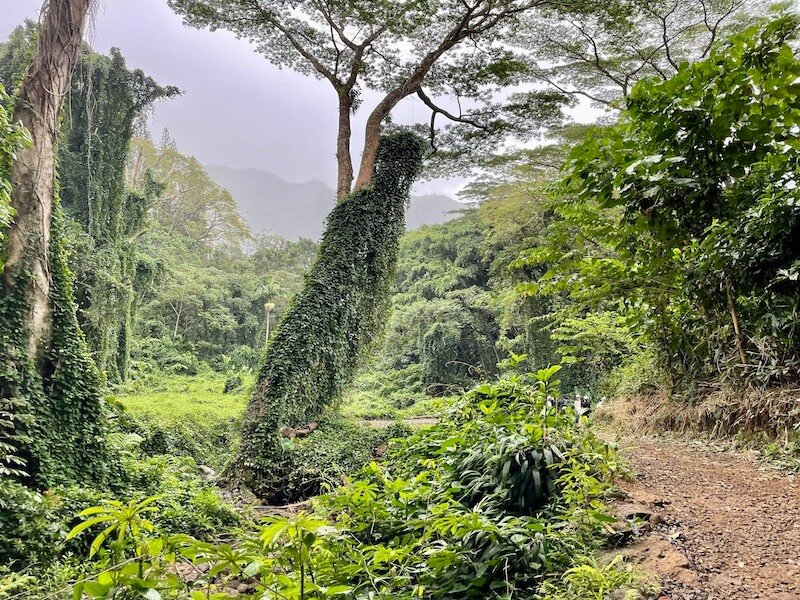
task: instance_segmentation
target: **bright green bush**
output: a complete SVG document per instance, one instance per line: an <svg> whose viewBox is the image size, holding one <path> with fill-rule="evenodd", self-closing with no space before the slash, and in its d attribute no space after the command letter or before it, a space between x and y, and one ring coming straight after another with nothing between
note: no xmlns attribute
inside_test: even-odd
<svg viewBox="0 0 800 600"><path fill-rule="evenodd" d="M232 581L245 582L252 598L287 598L305 600L338 597L385 599L532 599L559 591L586 594L580 598L602 598L616 586L630 587L632 576L614 565L601 569L587 568L587 557L603 540L603 527L610 521L603 503L618 467L613 450L593 435L586 423L577 421L574 414L551 407L547 396L557 393L556 367L527 378L513 375L495 384L483 384L458 401L439 424L392 443L384 463L372 462L354 480L317 499L312 513L270 518L258 529L231 543L209 544L181 536L164 536L155 524L159 512L150 508L156 500L124 506L101 506L84 515L124 515L105 522L117 530L126 518L134 520L137 526L122 534L122 546L99 540L96 570L108 569L109 559L135 561L137 568L111 568L111 575L101 574L82 590L97 598L157 588L162 598L231 597L225 590ZM201 567L204 574L190 581L179 578L173 565L177 557ZM351 431L345 437L351 444L361 432ZM323 448L311 435L305 442Z"/></svg>
<svg viewBox="0 0 800 600"><path fill-rule="evenodd" d="M589 559L569 569L559 581L547 581L543 587L541 600L604 600L610 596L622 600L640 600L657 596L661 588L644 574L635 570L629 565L622 565L622 557L618 557L604 566L599 566Z"/></svg>
<svg viewBox="0 0 800 600"><path fill-rule="evenodd" d="M428 398L421 380L423 367L419 364L412 364L400 370L391 370L375 368L360 373L349 390L342 399L340 409L344 415L367 419L395 418L401 410L406 409Z"/></svg>
<svg viewBox="0 0 800 600"><path fill-rule="evenodd" d="M121 500L154 495L157 513L153 520L162 532L173 534L189 534L203 539L237 527L241 521L240 515L222 499L217 489L201 477L196 462L190 457L155 456L142 458L128 451L114 467L118 470L110 488L96 489L77 486L58 486L41 493L7 479L0 481L0 565L6 565L15 570L38 571L68 556L85 556L89 548L87 539L67 540L67 533L77 523L76 514L108 497Z"/></svg>
<svg viewBox="0 0 800 600"><path fill-rule="evenodd" d="M53 548L63 537L66 532L63 524L53 518L56 511L57 502L53 494L42 494L9 479L2 479L0 483L0 565L10 565L17 568L36 563L46 563L53 559Z"/></svg>
<svg viewBox="0 0 800 600"><path fill-rule="evenodd" d="M208 466L216 470L221 469L231 457L240 427L240 419L233 417L216 421L189 420L179 423L165 423L154 417L144 416L124 424L125 430L143 437L140 447L143 454L147 456L167 455L177 457L190 457L198 464Z"/></svg>
<svg viewBox="0 0 800 600"><path fill-rule="evenodd" d="M796 14L779 14L775 19L757 24L715 46L704 61L682 64L670 80L645 79L633 86L617 126L592 128L583 142L571 149L545 242L525 253L517 263L535 275L522 292L572 300L571 322L557 322L569 352L613 365L644 343L654 354L671 387L691 397L722 384L773 386L794 385L800 372L800 339L797 335L800 288L800 194L795 178L800 162L800 84L800 61L797 54L800 19ZM592 350L602 340L602 352Z"/></svg>
<svg viewBox="0 0 800 600"><path fill-rule="evenodd" d="M195 461L189 457L156 456L141 460L131 461L126 471L127 481L120 498L156 496L155 506L157 510L154 522L166 533L175 534L182 533L204 538L218 532L229 531L240 523L240 518L233 508L222 500L216 488L201 478Z"/></svg>
<svg viewBox="0 0 800 600"><path fill-rule="evenodd" d="M114 389L119 394L108 399L118 416L115 422L121 431L142 437L139 447L145 456L168 455L193 458L197 463L218 470L230 459L238 436L246 392L250 384L249 375L241 374L242 386L225 394L226 375L206 371L195 377L162 374L136 379Z"/></svg>

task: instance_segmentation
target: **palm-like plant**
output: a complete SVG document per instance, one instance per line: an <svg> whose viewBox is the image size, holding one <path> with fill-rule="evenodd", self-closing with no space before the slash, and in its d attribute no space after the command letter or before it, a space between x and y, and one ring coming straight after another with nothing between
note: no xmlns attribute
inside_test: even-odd
<svg viewBox="0 0 800 600"><path fill-rule="evenodd" d="M105 500L101 505L88 508L78 514L86 520L73 528L68 534L66 540L73 539L89 528L99 524L107 525L94 539L90 547L90 558L94 555L107 539L116 535L117 545L121 548L125 546L126 541L137 542L143 530L152 533L154 529L154 525L142 516L157 509L153 505L160 497L152 496L142 500L131 500L127 504L114 500Z"/></svg>

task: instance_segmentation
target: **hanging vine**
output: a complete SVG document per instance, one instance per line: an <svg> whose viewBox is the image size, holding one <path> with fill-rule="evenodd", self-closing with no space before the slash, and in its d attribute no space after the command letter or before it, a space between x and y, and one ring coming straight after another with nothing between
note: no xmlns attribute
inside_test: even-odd
<svg viewBox="0 0 800 600"><path fill-rule="evenodd" d="M75 75L63 126L64 136L59 153L63 203L68 215L82 226L76 233L75 253L80 259L73 262L80 271L76 290L80 322L101 373L111 380L123 380L126 374L129 338L134 307L137 257L136 247L131 242L143 228L148 207L159 187L147 183L142 190L127 189L125 183L125 162L136 119L156 100L177 95L177 88L160 86L140 70L128 70L123 57L117 49L112 49L109 57L94 53L88 48L84 51Z"/></svg>
<svg viewBox="0 0 800 600"><path fill-rule="evenodd" d="M124 165L134 120L155 99L176 94L176 88L162 88L140 71L129 71L120 53L114 49L109 57L94 54L85 46L71 84L70 104L64 109L57 164L66 216L56 192L50 229L49 268L52 280L48 301L52 303L52 334L36 362L30 355L26 341L30 332L26 278L32 278L35 256L25 255L10 290L0 298L0 437L5 458L1 469L39 487L68 482L103 481L107 462L103 433L101 374L91 357L90 346L104 371L121 378L127 362L127 339L136 275L136 255L130 240L141 230L149 200L159 189L149 177L143 191L131 191L124 186ZM89 345L76 317L75 279L67 259L77 246L83 251L74 263L81 271L81 320L87 329ZM20 45L36 32L30 28L17 37Z"/></svg>
<svg viewBox="0 0 800 600"><path fill-rule="evenodd" d="M89 355L85 340L77 321L73 292L74 277L67 264L67 253L64 238L64 216L56 197L50 234L50 260L52 279L50 294L52 305L52 338L42 357L43 368L39 369L27 351L28 320L27 315L28 300L23 293L8 294L0 298L0 397L4 403L15 407L15 438L19 457L23 459L24 479L40 487L71 481L103 481L107 460L103 432L99 374ZM19 285L15 288L24 291L25 286ZM30 271L24 268L23 277Z"/></svg>
<svg viewBox="0 0 800 600"><path fill-rule="evenodd" d="M5 254L5 233L13 215L10 207L12 190L11 181L11 168L14 155L19 147L30 142L27 132L12 122L11 113L5 108L11 102L0 82L0 273L3 269ZM15 475L23 475L26 464L23 457L19 456L19 447L29 440L22 430L24 423L30 420L30 404L25 397L0 395L0 476ZM3 343L4 334L0 331L0 350L6 347Z"/></svg>

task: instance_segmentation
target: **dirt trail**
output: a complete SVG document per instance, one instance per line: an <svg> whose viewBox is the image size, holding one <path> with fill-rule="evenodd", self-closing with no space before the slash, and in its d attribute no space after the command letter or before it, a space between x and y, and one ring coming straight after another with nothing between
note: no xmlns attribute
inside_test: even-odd
<svg viewBox="0 0 800 600"><path fill-rule="evenodd" d="M649 537L637 543L634 549L646 567L656 568L666 580L664 597L673 600L699 599L704 600L740 599L800 600L800 480L757 464L743 453L717 451L690 441L629 437L619 441L622 452L637 474L636 480L621 485L634 501L650 506L663 521Z"/></svg>
<svg viewBox="0 0 800 600"><path fill-rule="evenodd" d="M436 424L440 420L436 417L410 417L412 418L384 419L362 419L358 421L360 424L379 429L385 429L396 424L404 424L413 428L424 427Z"/></svg>

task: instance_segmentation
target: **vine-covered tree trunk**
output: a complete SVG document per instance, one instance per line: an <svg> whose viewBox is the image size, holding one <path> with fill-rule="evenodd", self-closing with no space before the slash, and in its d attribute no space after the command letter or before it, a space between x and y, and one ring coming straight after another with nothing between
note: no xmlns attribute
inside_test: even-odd
<svg viewBox="0 0 800 600"><path fill-rule="evenodd" d="M18 152L12 170L12 206L16 216L9 233L8 251L4 272L5 293L9 293L24 285L28 306L27 348L34 360L38 361L51 334L51 312L49 298L52 276L49 264L50 227L54 196L55 176L55 149L62 101L69 88L72 73L82 42L83 31L90 0L52 0L48 5L34 56L17 91L12 120L22 123L30 133L33 143Z"/></svg>
<svg viewBox="0 0 800 600"><path fill-rule="evenodd" d="M384 321L397 258L399 239L404 230L404 216L411 186L421 166L424 144L417 135L404 132L381 137L373 184L353 193L335 207L329 216L317 259L306 280L305 287L295 298L268 347L255 392L245 415L239 452L228 473L232 481L244 484L263 499L279 497L282 477L287 466L284 461L281 430L286 427L304 427L335 402L355 371L359 357L370 345Z"/></svg>
<svg viewBox="0 0 800 600"><path fill-rule="evenodd" d="M73 281L67 265L55 176L55 154L60 110L82 42L83 27L91 0L51 0L48 4L33 58L17 91L14 118L29 130L33 143L18 152L12 168L12 204L15 214L10 230L0 301L0 399L14 409L12 423L4 422L0 428L0 436L9 437L9 427L23 444L19 453L26 461L24 468L31 481L41 486L57 482L99 477L105 457L97 370L88 355L84 339L77 323L72 289Z"/></svg>

